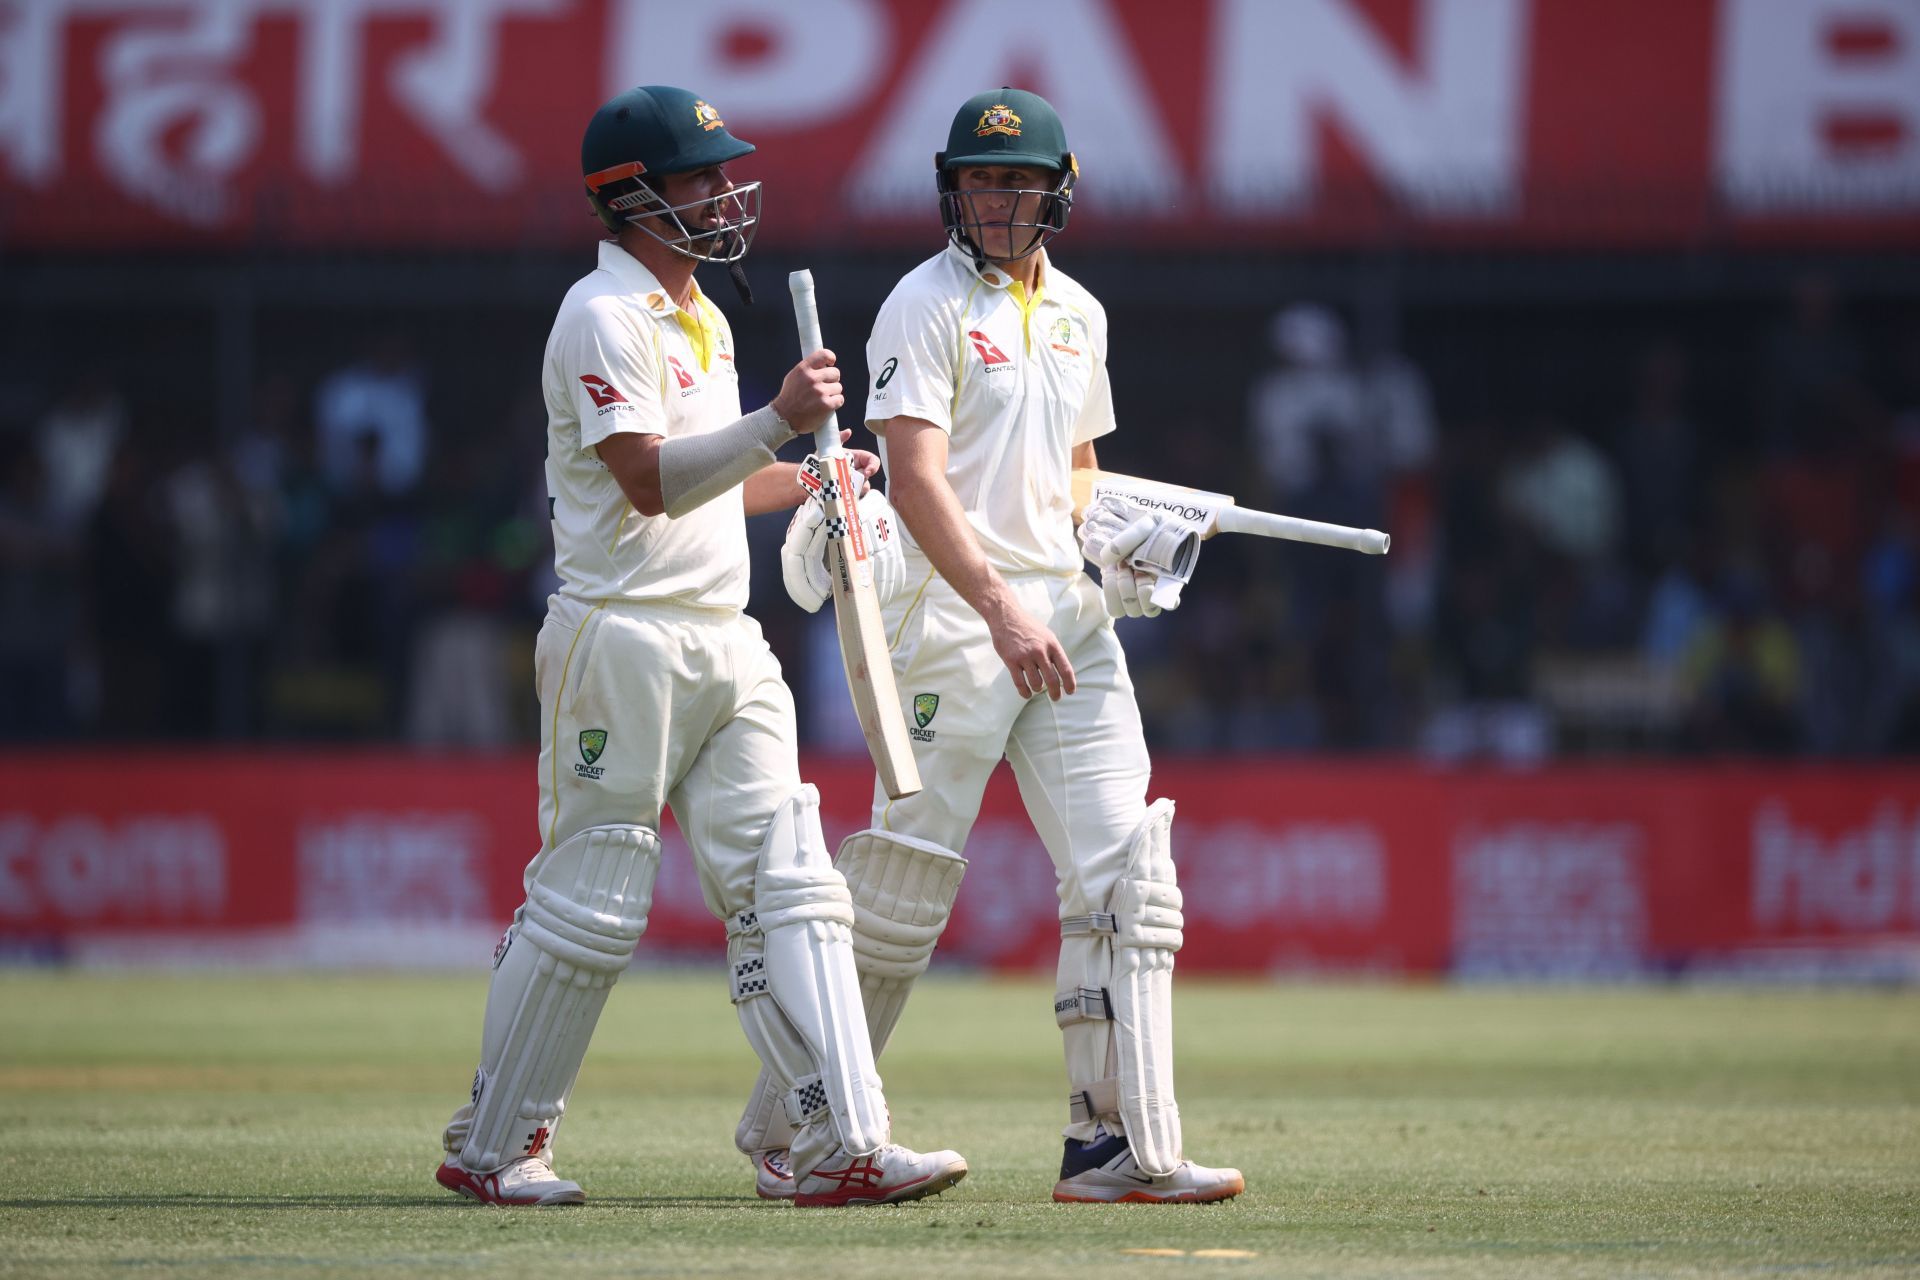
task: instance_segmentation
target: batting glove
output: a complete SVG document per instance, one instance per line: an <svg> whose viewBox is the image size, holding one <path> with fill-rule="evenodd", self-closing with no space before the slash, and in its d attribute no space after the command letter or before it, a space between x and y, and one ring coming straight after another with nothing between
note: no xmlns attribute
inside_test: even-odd
<svg viewBox="0 0 1920 1280"><path fill-rule="evenodd" d="M1175 608L1197 562L1200 540L1197 529L1165 513L1145 510L1111 494L1087 508L1078 534L1083 554L1100 568L1103 593L1109 614L1114 617L1156 616L1164 609Z"/></svg>
<svg viewBox="0 0 1920 1280"><path fill-rule="evenodd" d="M828 563L828 531L825 510L820 500L816 459L810 456L800 470L800 481L809 497L798 506L790 522L781 551L783 583L790 598L805 611L816 612L832 595L833 585ZM898 593L905 580L905 566L898 533L898 518L884 494L868 487L857 500L857 512L864 531L876 594L883 605Z"/></svg>

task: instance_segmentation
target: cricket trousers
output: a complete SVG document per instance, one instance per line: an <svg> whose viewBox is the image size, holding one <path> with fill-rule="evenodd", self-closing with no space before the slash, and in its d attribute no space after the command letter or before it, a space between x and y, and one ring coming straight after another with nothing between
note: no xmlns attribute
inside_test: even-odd
<svg viewBox="0 0 1920 1280"><path fill-rule="evenodd" d="M872 825L962 851L990 775L1004 756L1011 764L1026 809L1054 865L1062 918L1103 910L1127 863L1129 841L1144 817L1150 764L1126 659L1096 586L1084 573L1009 575L1005 578L1021 605L1056 634L1074 670L1078 690L1054 702L1043 693L1022 699L980 616L928 567L919 555L909 552L909 585L884 610L896 678L924 787L917 795L891 801L876 784Z"/></svg>
<svg viewBox="0 0 1920 1280"><path fill-rule="evenodd" d="M629 823L658 831L664 807L670 806L693 854L707 908L723 920L751 906L760 851L775 812L800 787L793 700L757 622L742 613L649 602L589 601L554 594L536 646L536 673L541 705L540 808L541 851L525 872L528 887L546 854L586 827Z"/></svg>

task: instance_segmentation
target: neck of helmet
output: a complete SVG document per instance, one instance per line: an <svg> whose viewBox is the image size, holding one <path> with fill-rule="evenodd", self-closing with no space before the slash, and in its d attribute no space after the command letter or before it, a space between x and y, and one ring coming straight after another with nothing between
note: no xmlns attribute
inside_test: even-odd
<svg viewBox="0 0 1920 1280"><path fill-rule="evenodd" d="M644 229L636 226L626 226L616 233L616 244L650 272L680 309L689 311L697 261L674 250Z"/></svg>

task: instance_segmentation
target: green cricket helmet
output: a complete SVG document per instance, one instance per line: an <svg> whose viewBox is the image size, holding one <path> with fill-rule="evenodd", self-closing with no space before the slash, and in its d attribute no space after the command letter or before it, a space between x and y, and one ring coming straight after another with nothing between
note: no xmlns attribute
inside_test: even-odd
<svg viewBox="0 0 1920 1280"><path fill-rule="evenodd" d="M958 173L965 166L1026 167L1043 169L1056 175L1050 187L1039 190L1046 198L1040 202L1034 220L1005 223L1013 233L1025 227L1032 233L1026 245L1010 256L1016 259L1031 255L1067 225L1079 170L1057 112L1045 99L1029 91L1004 87L972 96L955 114L945 149L935 155L942 222L951 241L980 261L986 258L978 235L984 223L974 198L983 195L1024 194L1027 189L960 190Z"/></svg>
<svg viewBox="0 0 1920 1280"><path fill-rule="evenodd" d="M704 261L735 261L744 256L759 222L761 184L755 181L722 194L678 205L669 205L655 188L658 178L705 169L752 154L757 148L729 133L717 110L685 89L657 85L632 88L603 103L589 122L582 141L581 164L589 200L600 221L612 232L635 224L682 255ZM719 216L713 225L691 230L681 215L710 206ZM668 225L668 234L656 229L655 218Z"/></svg>

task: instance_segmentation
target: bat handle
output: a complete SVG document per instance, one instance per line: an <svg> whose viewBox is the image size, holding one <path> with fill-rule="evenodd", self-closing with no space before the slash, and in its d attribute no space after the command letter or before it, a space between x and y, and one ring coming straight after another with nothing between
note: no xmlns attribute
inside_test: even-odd
<svg viewBox="0 0 1920 1280"><path fill-rule="evenodd" d="M803 359L824 347L819 318L813 278L809 268L789 273L789 285L799 334L801 355ZM842 451L836 413L814 432L815 452L823 458Z"/></svg>
<svg viewBox="0 0 1920 1280"><path fill-rule="evenodd" d="M1386 555L1390 546L1390 536L1378 530L1356 528L1230 506L1220 511L1217 525L1221 532L1247 533L1287 540L1312 543L1375 555Z"/></svg>

